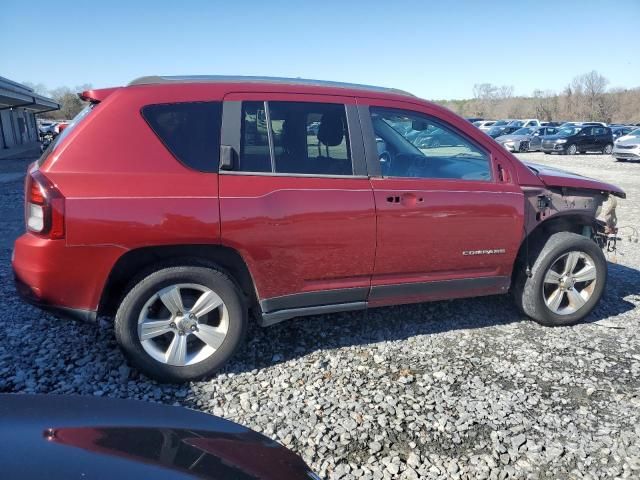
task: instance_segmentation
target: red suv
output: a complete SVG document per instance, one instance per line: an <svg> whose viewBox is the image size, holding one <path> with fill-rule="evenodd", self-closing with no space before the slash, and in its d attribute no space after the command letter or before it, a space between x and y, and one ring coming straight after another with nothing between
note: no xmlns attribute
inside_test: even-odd
<svg viewBox="0 0 640 480"><path fill-rule="evenodd" d="M294 317L396 304L512 292L518 305L525 314L545 325L568 325L581 319L594 308L604 290L608 267L600 247L606 232L615 231L615 196L626 196L617 186L539 166L525 166L493 140L450 111L398 90L330 82L243 77L143 77L125 87L86 91L80 96L90 103L30 168L26 181L26 233L16 241L13 262L18 292L37 305L74 317L94 320L98 314L114 316L117 340L132 363L148 375L164 381L192 380L212 373L229 359L242 342L251 310L260 325L267 326ZM608 222L595 219L605 203ZM428 146L418 142L426 133L434 139Z"/></svg>

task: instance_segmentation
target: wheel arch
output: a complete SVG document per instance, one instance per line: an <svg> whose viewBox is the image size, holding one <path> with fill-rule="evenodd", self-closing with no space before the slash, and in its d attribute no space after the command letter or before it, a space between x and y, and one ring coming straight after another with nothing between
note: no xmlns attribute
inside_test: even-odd
<svg viewBox="0 0 640 480"><path fill-rule="evenodd" d="M244 294L245 299L250 307L256 306L258 297L254 282L248 267L242 255L235 249L221 245L169 245L165 246L156 246L142 247L130 250L119 257L110 272L101 294L98 310L99 315L114 316L120 302L132 286L131 281L145 271L149 273L159 268L184 264L215 268L222 271L230 277Z"/></svg>
<svg viewBox="0 0 640 480"><path fill-rule="evenodd" d="M568 212L559 212L540 223L525 236L522 241L513 267L512 278L512 285L517 278L520 271L533 263L549 237L555 233L564 232L569 232L583 235L585 226L595 229L598 221L591 214L572 211Z"/></svg>

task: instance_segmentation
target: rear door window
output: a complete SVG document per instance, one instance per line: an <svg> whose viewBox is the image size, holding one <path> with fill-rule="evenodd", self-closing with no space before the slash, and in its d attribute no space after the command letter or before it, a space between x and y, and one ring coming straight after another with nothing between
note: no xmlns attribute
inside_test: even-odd
<svg viewBox="0 0 640 480"><path fill-rule="evenodd" d="M185 102L183 103L155 104L143 107L142 115L154 132L172 154L184 165L195 170L206 172L217 172L219 161L222 106L221 102Z"/></svg>
<svg viewBox="0 0 640 480"><path fill-rule="evenodd" d="M345 106L341 104L302 102L272 101L268 102L242 102L242 127L240 147L239 170L247 172L267 172L289 174L328 175L353 175L353 170Z"/></svg>

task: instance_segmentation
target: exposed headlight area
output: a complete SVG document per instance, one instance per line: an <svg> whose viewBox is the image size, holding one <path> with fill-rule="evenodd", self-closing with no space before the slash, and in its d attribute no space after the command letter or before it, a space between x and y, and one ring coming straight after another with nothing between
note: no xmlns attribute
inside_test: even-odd
<svg viewBox="0 0 640 480"><path fill-rule="evenodd" d="M555 141L555 143L560 144L566 143L568 141L565 139L559 139Z"/></svg>

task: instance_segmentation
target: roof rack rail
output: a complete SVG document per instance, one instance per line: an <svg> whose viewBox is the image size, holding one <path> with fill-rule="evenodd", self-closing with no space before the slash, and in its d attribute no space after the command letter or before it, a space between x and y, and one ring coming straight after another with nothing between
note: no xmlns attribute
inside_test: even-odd
<svg viewBox="0 0 640 480"><path fill-rule="evenodd" d="M367 85L352 83L296 78L257 76L238 76L216 75L197 75L175 76L159 76L145 76L137 78L130 82L128 86L155 84L184 83L242 83L247 82L277 84L304 85L354 89L413 96L413 94L399 89Z"/></svg>

